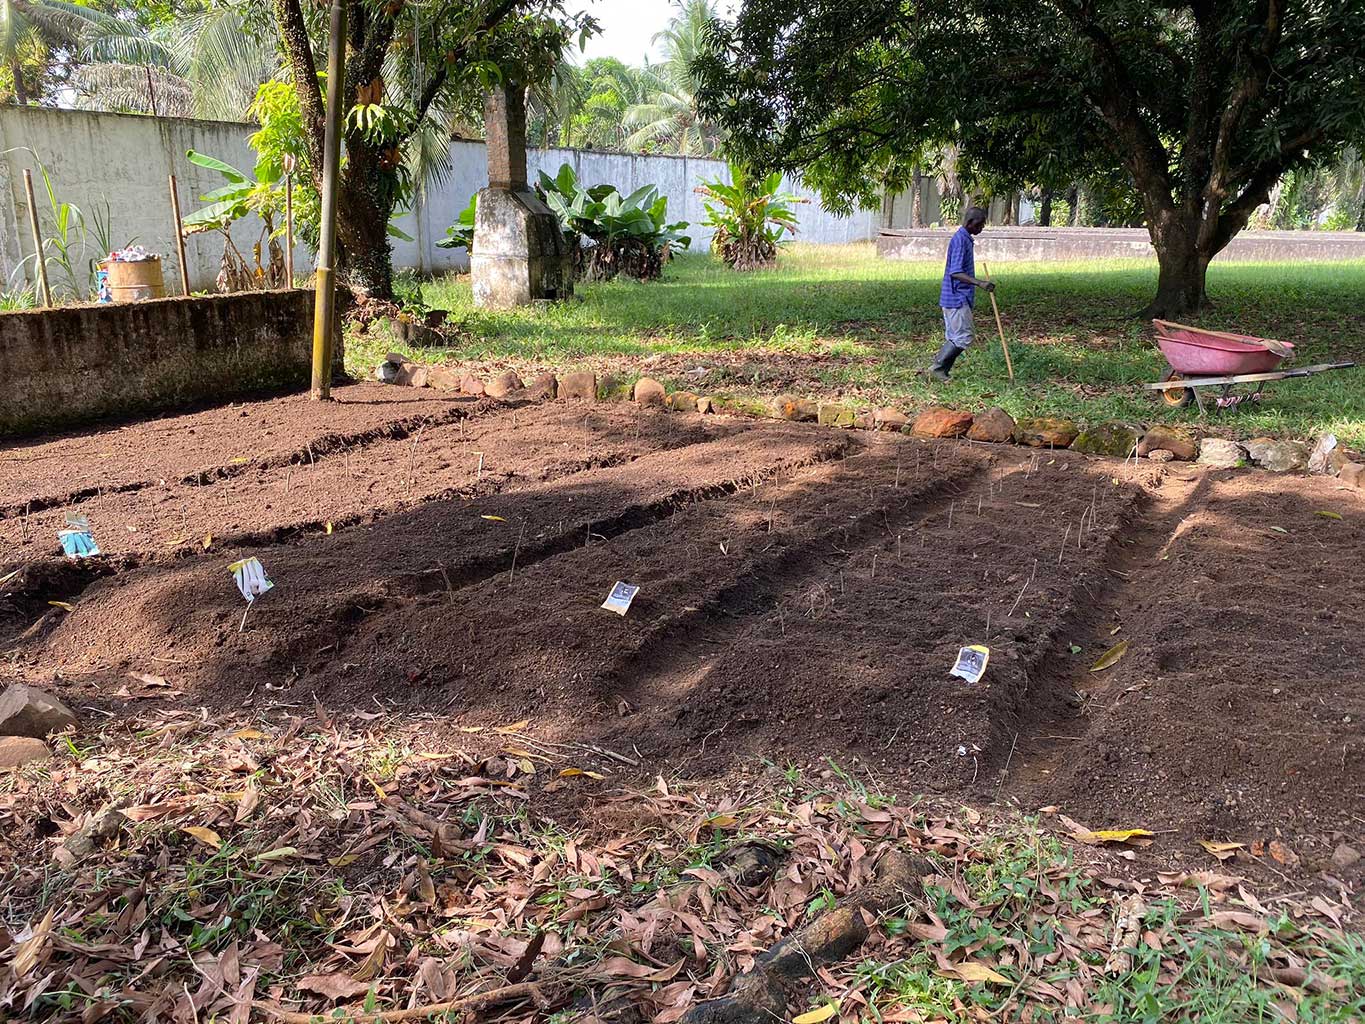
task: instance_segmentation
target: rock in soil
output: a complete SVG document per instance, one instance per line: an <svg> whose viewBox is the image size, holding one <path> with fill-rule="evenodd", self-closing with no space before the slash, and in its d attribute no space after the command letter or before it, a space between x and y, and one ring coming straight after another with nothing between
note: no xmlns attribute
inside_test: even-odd
<svg viewBox="0 0 1365 1024"><path fill-rule="evenodd" d="M1198 456L1198 441L1190 432L1180 428L1160 425L1155 425L1148 429L1138 446L1138 456L1145 457L1152 451L1160 449L1171 452L1175 459L1190 461Z"/></svg>
<svg viewBox="0 0 1365 1024"><path fill-rule="evenodd" d="M1206 438L1201 441L1198 463L1212 468L1221 469L1236 468L1245 464L1247 451L1237 442L1219 438Z"/></svg>
<svg viewBox="0 0 1365 1024"><path fill-rule="evenodd" d="M1346 460L1341 456L1336 436L1331 433L1323 433L1318 439L1309 457L1308 464L1308 472L1314 474L1337 474Z"/></svg>
<svg viewBox="0 0 1365 1024"><path fill-rule="evenodd" d="M1361 853L1349 845L1342 843L1335 848L1331 860L1333 868L1339 871L1344 871L1353 867L1361 861L1362 857Z"/></svg>
<svg viewBox="0 0 1365 1024"><path fill-rule="evenodd" d="M1009 414L999 407L993 407L975 416L971 426L966 435L970 440L993 443L1007 443L1013 439L1015 428L1015 421Z"/></svg>
<svg viewBox="0 0 1365 1024"><path fill-rule="evenodd" d="M0 770L20 768L27 764L50 759L52 755L45 741L27 736L2 736L0 740Z"/></svg>
<svg viewBox="0 0 1365 1024"><path fill-rule="evenodd" d="M822 403L818 405L817 420L821 425L845 428L852 428L856 426L857 412L853 407L838 403Z"/></svg>
<svg viewBox="0 0 1365 1024"><path fill-rule="evenodd" d="M501 399L506 397L513 392L522 390L525 386L518 374L512 370L507 370L485 384L485 392L490 398Z"/></svg>
<svg viewBox="0 0 1365 1024"><path fill-rule="evenodd" d="M53 733L76 725L77 717L68 707L55 697L41 690L22 684L11 684L0 696L0 735L30 737L42 739Z"/></svg>
<svg viewBox="0 0 1365 1024"><path fill-rule="evenodd" d="M818 404L811 400L789 396L779 396L775 401L775 407L778 418L798 422L814 422L818 416Z"/></svg>
<svg viewBox="0 0 1365 1024"><path fill-rule="evenodd" d="M699 413L708 414L713 412L713 400L709 397L704 396L697 399L697 410Z"/></svg>
<svg viewBox="0 0 1365 1024"><path fill-rule="evenodd" d="M399 365L386 359L378 364L375 371L375 378L382 383L391 384L395 382L399 369Z"/></svg>
<svg viewBox="0 0 1365 1024"><path fill-rule="evenodd" d="M666 403L666 393L662 384L656 380L648 377L641 377L636 383L634 389L634 401L643 406L651 406L664 407Z"/></svg>
<svg viewBox="0 0 1365 1024"><path fill-rule="evenodd" d="M915 419L912 430L915 435L923 437L940 438L960 437L966 435L973 423L973 417L971 413L940 407L931 407L921 412Z"/></svg>
<svg viewBox="0 0 1365 1024"><path fill-rule="evenodd" d="M1076 438L1079 431L1077 424L1069 419L1051 417L1021 419L1016 421L1015 438L1020 443L1034 447L1068 448Z"/></svg>
<svg viewBox="0 0 1365 1024"><path fill-rule="evenodd" d="M1339 474L1340 481L1347 486L1359 489L1365 489L1365 464L1353 462L1346 464L1341 470Z"/></svg>
<svg viewBox="0 0 1365 1024"><path fill-rule="evenodd" d="M1147 453L1146 458L1151 461L1159 463L1169 463L1175 459L1174 453L1166 449L1157 448L1152 450Z"/></svg>
<svg viewBox="0 0 1365 1024"><path fill-rule="evenodd" d="M697 397L691 392L679 391L669 395L667 403L670 409L677 412L697 412Z"/></svg>
<svg viewBox="0 0 1365 1024"><path fill-rule="evenodd" d="M528 384L526 389L528 393L527 397L533 400L553 400L556 396L558 385L556 376L550 371L537 376Z"/></svg>
<svg viewBox="0 0 1365 1024"><path fill-rule="evenodd" d="M900 432L910 423L909 417L896 409L887 407L876 410L873 416L875 429Z"/></svg>
<svg viewBox="0 0 1365 1024"><path fill-rule="evenodd" d="M557 395L558 399L593 402L597 400L598 384L596 374L590 371L576 371L564 375L559 381Z"/></svg>
<svg viewBox="0 0 1365 1024"><path fill-rule="evenodd" d="M467 373L462 376L460 384L460 391L464 394L478 397L485 395L485 387L483 381L471 374Z"/></svg>
<svg viewBox="0 0 1365 1024"><path fill-rule="evenodd" d="M392 383L401 386L406 386L416 388L426 388L428 383L428 368L408 360L404 360L398 364Z"/></svg>
<svg viewBox="0 0 1365 1024"><path fill-rule="evenodd" d="M427 369L427 382L430 387L443 391L456 392L460 390L463 374L459 371L448 367L434 366Z"/></svg>
<svg viewBox="0 0 1365 1024"><path fill-rule="evenodd" d="M1134 425L1120 422L1110 422L1087 428L1077 435L1071 446L1071 450L1088 454L1126 458L1131 455L1142 436L1142 431Z"/></svg>
<svg viewBox="0 0 1365 1024"><path fill-rule="evenodd" d="M1292 472L1306 469L1311 453L1307 444L1297 441L1262 437L1248 441L1245 447L1252 463L1260 468L1274 472Z"/></svg>

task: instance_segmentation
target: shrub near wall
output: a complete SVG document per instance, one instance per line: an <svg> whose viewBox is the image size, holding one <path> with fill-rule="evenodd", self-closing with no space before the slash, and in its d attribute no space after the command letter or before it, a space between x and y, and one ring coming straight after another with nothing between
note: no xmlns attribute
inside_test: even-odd
<svg viewBox="0 0 1365 1024"><path fill-rule="evenodd" d="M0 435L18 435L74 426L104 417L168 411L207 401L224 400L262 392L306 389L310 384L313 293L297 289L0 313ZM343 353L338 329L334 368L340 372Z"/></svg>

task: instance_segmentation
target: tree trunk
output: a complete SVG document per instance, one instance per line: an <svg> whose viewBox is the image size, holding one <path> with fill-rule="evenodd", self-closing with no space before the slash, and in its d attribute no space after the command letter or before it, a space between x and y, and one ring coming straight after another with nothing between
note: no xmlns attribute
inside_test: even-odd
<svg viewBox="0 0 1365 1024"><path fill-rule="evenodd" d="M396 202L397 177L393 170L384 168L385 154L354 133L347 137L347 161L339 182L337 198L337 268L341 279L358 291L376 298L392 299L392 251L388 233L388 223Z"/></svg>
<svg viewBox="0 0 1365 1024"><path fill-rule="evenodd" d="M29 99L27 89L24 81L22 68L16 60L11 66L11 70L14 86L14 96L16 105L26 105Z"/></svg>
<svg viewBox="0 0 1365 1024"><path fill-rule="evenodd" d="M1079 187L1074 185L1067 190L1067 199L1069 210L1069 226L1074 227L1079 226Z"/></svg>
<svg viewBox="0 0 1365 1024"><path fill-rule="evenodd" d="M912 181L911 228L923 228L922 203L923 175L920 166L916 165L913 171Z"/></svg>
<svg viewBox="0 0 1365 1024"><path fill-rule="evenodd" d="M1365 193L1362 193L1360 200L1359 214L1357 220L1355 230L1359 232L1365 231Z"/></svg>
<svg viewBox="0 0 1365 1024"><path fill-rule="evenodd" d="M1041 203L1038 218L1038 225L1044 227L1050 227L1052 222L1053 200L1053 191L1049 189L1044 189L1041 194Z"/></svg>
<svg viewBox="0 0 1365 1024"><path fill-rule="evenodd" d="M1159 276L1156 296L1144 312L1143 317L1170 318L1198 312L1206 304L1206 275L1213 253L1200 253L1196 243L1197 227L1175 220L1164 226L1148 225L1159 263Z"/></svg>
<svg viewBox="0 0 1365 1024"><path fill-rule="evenodd" d="M1001 222L1002 226L1012 226L1016 224L1015 207L1013 194L1007 193L1004 197L1002 203L1002 213Z"/></svg>

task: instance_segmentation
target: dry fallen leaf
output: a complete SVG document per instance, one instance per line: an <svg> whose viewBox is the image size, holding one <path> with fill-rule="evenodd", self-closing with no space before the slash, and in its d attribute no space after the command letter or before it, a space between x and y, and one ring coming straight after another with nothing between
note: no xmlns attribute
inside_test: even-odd
<svg viewBox="0 0 1365 1024"><path fill-rule="evenodd" d="M1268 845L1268 851L1271 857L1279 863L1291 867L1298 867L1301 858L1289 846L1278 840L1272 840Z"/></svg>
<svg viewBox="0 0 1365 1024"><path fill-rule="evenodd" d="M1132 840L1153 837L1154 832L1140 829L1100 830L1076 832L1072 833L1072 837L1080 842L1089 844L1114 843L1126 843Z"/></svg>
<svg viewBox="0 0 1365 1024"><path fill-rule="evenodd" d="M1236 851L1245 848L1245 844L1237 842L1219 842L1200 839L1197 844L1220 861L1225 861L1235 857Z"/></svg>
<svg viewBox="0 0 1365 1024"><path fill-rule="evenodd" d="M714 829L720 829L731 828L738 824L738 818L733 815L725 814L718 814L707 818L703 824Z"/></svg>
<svg viewBox="0 0 1365 1024"><path fill-rule="evenodd" d="M298 855L300 851L296 847L290 846L285 846L268 851L257 856L256 860L268 862L286 859Z"/></svg>
<svg viewBox="0 0 1365 1024"><path fill-rule="evenodd" d="M222 842L221 837L211 828L200 826L187 826L181 830L213 849L221 849Z"/></svg>
<svg viewBox="0 0 1365 1024"><path fill-rule="evenodd" d="M51 600L47 602L51 606L70 612L74 611L74 606L69 602L57 600Z"/></svg>
<svg viewBox="0 0 1365 1024"><path fill-rule="evenodd" d="M838 1010L835 1003L826 1003L825 1005L797 1016L792 1020L792 1024L821 1024L834 1016Z"/></svg>
<svg viewBox="0 0 1365 1024"><path fill-rule="evenodd" d="M1108 650L1090 669L1091 673L1103 671L1119 661L1127 651L1129 644L1129 640L1123 640Z"/></svg>
<svg viewBox="0 0 1365 1024"><path fill-rule="evenodd" d="M503 517L494 515L481 515L481 518L489 521L504 522L506 521Z"/></svg>
<svg viewBox="0 0 1365 1024"><path fill-rule="evenodd" d="M505 735L524 731L530 723L529 719L506 725L497 727L493 730L497 733Z"/></svg>
<svg viewBox="0 0 1365 1024"><path fill-rule="evenodd" d="M954 965L951 970L944 970L935 972L940 976L947 977L957 977L964 981L971 983L980 983L987 982L1001 984L1014 984L1010 979L979 963L969 961Z"/></svg>
<svg viewBox="0 0 1365 1024"><path fill-rule="evenodd" d="M333 1001L358 997L367 993L370 987L367 983L355 980L343 973L337 973L310 975L301 978L295 985L301 991L314 993Z"/></svg>
<svg viewBox="0 0 1365 1024"><path fill-rule="evenodd" d="M1324 510L1317 510L1314 514L1320 517L1335 520L1342 520L1343 516L1340 514L1332 511Z"/></svg>

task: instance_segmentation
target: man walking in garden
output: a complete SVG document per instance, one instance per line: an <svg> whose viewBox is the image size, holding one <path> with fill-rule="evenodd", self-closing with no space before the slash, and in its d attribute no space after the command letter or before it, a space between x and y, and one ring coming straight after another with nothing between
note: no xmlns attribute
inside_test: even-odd
<svg viewBox="0 0 1365 1024"><path fill-rule="evenodd" d="M974 264L974 238L985 226L988 212L973 205L965 213L963 225L953 235L949 245L940 296L945 328L945 341L930 368L931 374L940 381L949 381L952 365L973 341L973 309L975 288L981 287L994 292L995 283L976 278Z"/></svg>

